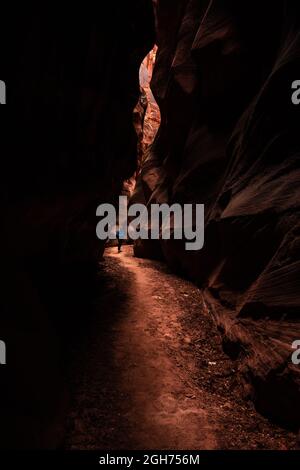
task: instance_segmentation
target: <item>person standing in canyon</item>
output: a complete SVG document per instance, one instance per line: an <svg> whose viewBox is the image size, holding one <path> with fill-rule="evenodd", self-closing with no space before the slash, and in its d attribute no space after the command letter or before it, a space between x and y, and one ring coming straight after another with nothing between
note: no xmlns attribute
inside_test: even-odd
<svg viewBox="0 0 300 470"><path fill-rule="evenodd" d="M124 235L124 231L122 229L118 229L116 232L116 236L118 243L118 252L119 254L122 250L122 246L123 238L122 238Z"/></svg>

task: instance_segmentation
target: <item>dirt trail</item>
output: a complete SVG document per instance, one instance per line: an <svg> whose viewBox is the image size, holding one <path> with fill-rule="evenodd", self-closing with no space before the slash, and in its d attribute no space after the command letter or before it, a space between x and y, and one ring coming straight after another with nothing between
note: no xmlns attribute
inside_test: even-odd
<svg viewBox="0 0 300 470"><path fill-rule="evenodd" d="M66 446L73 449L207 449L234 448L267 448L282 449L294 447L294 436L271 425L263 418L257 415L251 405L239 398L239 386L236 379L235 366L223 353L219 336L205 309L201 294L195 286L171 274L161 263L133 258L131 248L125 247L121 254L117 254L115 249L107 249L99 283L102 287L98 299L94 302L93 313L83 342L74 344L73 364L70 374L73 401Z"/></svg>

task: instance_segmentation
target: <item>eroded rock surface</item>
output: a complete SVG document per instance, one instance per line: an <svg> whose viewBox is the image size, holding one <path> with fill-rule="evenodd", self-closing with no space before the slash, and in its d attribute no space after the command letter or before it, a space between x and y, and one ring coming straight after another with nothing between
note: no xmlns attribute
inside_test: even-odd
<svg viewBox="0 0 300 470"><path fill-rule="evenodd" d="M152 90L161 110L162 122L158 135L143 166L139 187L143 187L143 196L148 203L204 203L206 207L206 240L204 249L197 253L184 251L184 244L178 241L138 242L135 253L139 256L164 257L173 268L198 283L204 290L208 306L224 336L224 348L230 354L241 359L239 372L247 396L251 396L260 411L282 423L297 428L300 423L300 369L291 362L292 342L300 338L299 309L300 305L299 286L299 154L300 108L291 103L291 84L300 74L300 15L298 3L283 0L278 2L203 0L157 1L157 60L152 83Z"/></svg>

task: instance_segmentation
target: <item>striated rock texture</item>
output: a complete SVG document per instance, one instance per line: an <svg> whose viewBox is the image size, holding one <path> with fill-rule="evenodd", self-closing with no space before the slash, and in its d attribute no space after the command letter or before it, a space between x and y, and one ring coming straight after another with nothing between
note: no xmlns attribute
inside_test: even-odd
<svg viewBox="0 0 300 470"><path fill-rule="evenodd" d="M157 0L156 5L158 54L151 88L161 109L162 121L160 130L143 166L141 178L136 187L143 189L143 198L149 203L204 203L206 207L206 239L204 249L199 252L186 252L181 241L138 242L134 248L138 256L164 257L174 269L198 283L203 289L206 303L223 334L225 351L236 360L246 395L253 399L258 410L283 424L296 428L300 427L300 368L291 362L292 342L300 338L299 250L300 242L299 207L300 106L293 106L291 100L291 83L300 76L300 19L299 2L284 0L277 1L177 0Z"/></svg>
<svg viewBox="0 0 300 470"><path fill-rule="evenodd" d="M141 167L146 157L148 148L152 145L160 125L160 111L150 87L154 66L156 59L157 46L155 46L146 57L142 63L139 74L140 78L140 98L134 110L134 125L138 138L138 151L137 174L139 176Z"/></svg>
<svg viewBox="0 0 300 470"><path fill-rule="evenodd" d="M132 176L135 170L137 140L132 121L132 113L139 96L139 66L154 44L154 18L151 0L126 1L100 2L99 7L74 5L66 11L53 5L19 6L17 12L3 16L5 23L0 32L1 76L7 83L7 107L2 111L1 132L2 155L1 166L1 213L3 225L1 233L1 270L3 279L1 289L0 338L7 343L7 367L1 370L0 387L0 447L55 447L60 443L63 433L63 411L68 400L64 385L63 348L78 314L82 320L87 313L88 289L103 249L96 237L96 207L103 202L112 201L120 192L123 180Z"/></svg>
<svg viewBox="0 0 300 470"><path fill-rule="evenodd" d="M147 150L154 140L158 130L160 123L160 111L158 106L152 93L150 85L153 74L154 67L156 59L157 47L156 45L151 52L147 56L144 60L140 69L140 83L143 91L146 97L147 102L147 106L144 119L143 128L143 153L146 154Z"/></svg>

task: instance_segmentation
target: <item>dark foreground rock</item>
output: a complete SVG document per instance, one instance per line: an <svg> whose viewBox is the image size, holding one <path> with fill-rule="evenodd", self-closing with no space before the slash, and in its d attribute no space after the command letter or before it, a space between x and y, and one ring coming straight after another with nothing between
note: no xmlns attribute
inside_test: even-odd
<svg viewBox="0 0 300 470"><path fill-rule="evenodd" d="M4 280L1 284L0 337L7 345L7 366L1 366L0 385L0 447L57 447L63 437L63 416L67 409L68 399L64 383L64 344L68 342L69 330L75 320L77 310L73 308L83 296L88 306L88 283L93 279L103 247L96 237L96 207L103 202L113 201L120 191L124 179L131 177L135 170L137 138L132 125L132 113L139 96L139 66L154 44L154 20L151 0L130 1L100 2L99 7L74 4L66 10L47 4L19 6L17 10L3 15L4 20L0 34L1 78L6 81L8 103L1 124L1 216L3 224L1 231L1 273ZM79 315L88 315L87 306Z"/></svg>

